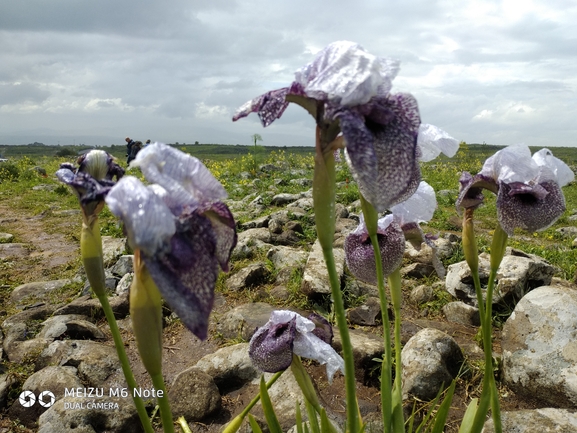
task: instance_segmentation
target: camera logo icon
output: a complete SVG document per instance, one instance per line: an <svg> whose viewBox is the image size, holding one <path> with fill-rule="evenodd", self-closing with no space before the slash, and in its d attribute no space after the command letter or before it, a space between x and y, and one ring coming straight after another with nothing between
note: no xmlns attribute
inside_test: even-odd
<svg viewBox="0 0 577 433"><path fill-rule="evenodd" d="M50 391L44 391L39 394L38 399L38 403L43 407L48 408L52 406L55 402L55 395ZM32 391L26 390L20 394L19 399L20 404L24 407L32 407L36 402L36 396Z"/></svg>

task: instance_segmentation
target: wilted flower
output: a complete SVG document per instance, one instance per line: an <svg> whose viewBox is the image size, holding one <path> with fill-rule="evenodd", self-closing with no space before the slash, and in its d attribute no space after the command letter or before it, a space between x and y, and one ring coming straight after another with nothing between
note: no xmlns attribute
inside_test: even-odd
<svg viewBox="0 0 577 433"><path fill-rule="evenodd" d="M80 200L84 221L88 223L90 219L97 215L102 209L104 205L104 197L110 188L115 183L113 179L119 180L124 174L124 169L114 162L114 158L109 154L101 150L92 150L78 159L79 168L69 163L61 164L60 168L56 173L58 179L72 188Z"/></svg>
<svg viewBox="0 0 577 433"><path fill-rule="evenodd" d="M457 204L459 209L476 209L483 201L482 189L487 189L497 194L497 214L500 225L508 235L512 235L516 227L532 232L545 229L552 225L565 211L565 201L561 188L574 180L574 173L566 164L554 156L549 149L542 149L531 156L530 149L522 144L502 149L486 160L480 173L474 176L465 171L461 177L461 188Z"/></svg>
<svg viewBox="0 0 577 433"><path fill-rule="evenodd" d="M430 154L418 148L418 137L421 132L425 135L423 147L434 142L443 149L446 142L456 151L458 144L445 133L437 128L421 124L417 103L412 95L404 93L391 94L392 81L399 70L399 63L395 60L373 56L364 50L360 45L346 41L340 41L331 44L317 54L313 61L296 72L294 81L290 86L268 92L248 102L236 112L232 120L238 120L253 112L258 113L263 126L267 126L282 115L289 102L298 103L316 119L317 125L325 134L324 148L316 150L324 154L332 151L342 143L337 138L341 132L345 143L347 160L363 196L379 211L383 211L397 203L404 201L414 193L420 181L419 156Z"/></svg>
<svg viewBox="0 0 577 433"><path fill-rule="evenodd" d="M327 374L330 381L338 369L344 372L344 361L330 345L332 338L332 331L327 321L320 316L314 315L308 319L294 312L286 310L272 311L270 319L264 326L258 329L251 339L249 346L249 355L254 365L263 371L272 373L287 369L291 364L293 354L306 358L312 359L322 364L326 364Z"/></svg>
<svg viewBox="0 0 577 433"><path fill-rule="evenodd" d="M421 242L427 240L420 228L419 223L429 221L432 217L437 205L434 189L425 182L420 182L418 189L409 199L391 208L391 213L378 220L377 237L380 249L384 276L389 275L399 267L402 261L405 248L405 240L410 240L420 246ZM370 284L377 284L374 250L362 215L361 220L358 227L346 237L344 247L347 266L355 277Z"/></svg>
<svg viewBox="0 0 577 433"><path fill-rule="evenodd" d="M230 254L236 243L235 222L229 209L222 201L227 195L222 186L199 160L164 144L155 143L146 147L139 152L133 164L140 167L147 180L154 184L146 186L135 177L129 176L122 178L105 199L111 211L123 221L131 248L140 250L141 257L163 297L190 330L201 339L206 339L209 315L213 304L215 283L220 269L227 270Z"/></svg>

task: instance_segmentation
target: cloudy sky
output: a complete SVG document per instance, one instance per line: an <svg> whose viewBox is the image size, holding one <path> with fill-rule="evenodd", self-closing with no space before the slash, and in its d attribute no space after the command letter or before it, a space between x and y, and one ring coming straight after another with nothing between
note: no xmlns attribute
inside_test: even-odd
<svg viewBox="0 0 577 433"><path fill-rule="evenodd" d="M234 124L230 118L238 106L263 92L290 84L295 70L312 60L315 53L331 42L344 39L358 42L374 55L394 57L402 63L392 91L409 91L418 99L423 122L438 125L458 139L471 143L506 144L524 143L535 146L577 146L577 3L573 0L443 0L322 0L269 1L265 0L123 0L52 0L0 1L0 144L23 144L36 141L52 144L84 143L90 145L122 144L126 135L141 140L239 144L249 144L251 134L260 133L266 145L313 145L313 121L300 107L289 107L283 118L263 130L255 114Z"/></svg>

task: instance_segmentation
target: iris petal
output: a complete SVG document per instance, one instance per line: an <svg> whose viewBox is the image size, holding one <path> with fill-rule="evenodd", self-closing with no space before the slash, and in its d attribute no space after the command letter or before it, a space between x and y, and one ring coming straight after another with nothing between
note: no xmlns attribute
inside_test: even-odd
<svg viewBox="0 0 577 433"><path fill-rule="evenodd" d="M167 252L151 256L144 254L144 261L153 279L157 285L163 297L189 330L202 340L206 339L208 332L209 316L214 302L214 288L219 271L219 263L215 256L216 246L216 241L210 221L201 215L195 213L191 215L184 221L178 223L176 233L170 240L170 247Z"/></svg>
<svg viewBox="0 0 577 433"><path fill-rule="evenodd" d="M293 344L296 332L296 318L284 323L271 323L270 321L262 327L258 329L251 339L249 346L249 356L254 364L261 370L266 372L273 373L287 369L290 365L292 361L293 351Z"/></svg>
<svg viewBox="0 0 577 433"><path fill-rule="evenodd" d="M256 112L260 119L263 126L265 127L269 125L275 120L281 117L288 106L288 102L284 99L289 92L289 87L274 90L266 93L246 103L237 110L233 117L233 122L247 116L251 113Z"/></svg>

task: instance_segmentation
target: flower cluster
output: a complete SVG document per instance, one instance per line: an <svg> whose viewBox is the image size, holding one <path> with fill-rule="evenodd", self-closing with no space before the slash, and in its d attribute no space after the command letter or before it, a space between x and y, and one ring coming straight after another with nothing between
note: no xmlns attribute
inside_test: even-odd
<svg viewBox="0 0 577 433"><path fill-rule="evenodd" d="M515 229L519 228L531 232L548 228L565 212L565 201L561 188L574 180L574 173L566 164L554 156L549 149L542 149L531 156L530 149L522 144L502 149L486 160L480 173L474 176L465 171L460 179L461 187L457 203L458 209L476 209L484 200L482 188L497 194L497 214L500 225L508 235L512 235Z"/></svg>

